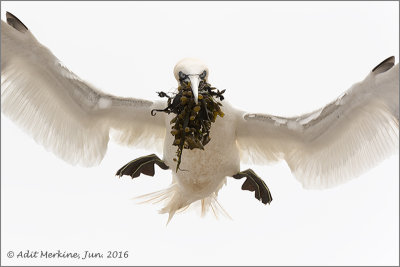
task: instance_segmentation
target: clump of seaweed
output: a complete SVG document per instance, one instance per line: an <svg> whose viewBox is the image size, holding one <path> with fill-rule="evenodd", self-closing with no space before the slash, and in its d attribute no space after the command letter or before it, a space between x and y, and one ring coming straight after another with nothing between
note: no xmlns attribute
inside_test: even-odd
<svg viewBox="0 0 400 267"><path fill-rule="evenodd" d="M173 125L170 133L174 136L173 145L178 147L174 161L177 161L176 171L178 171L181 161L183 149L194 149L196 148L204 150L204 146L210 142L210 133L211 123L215 122L217 116L223 117L224 115L221 109L222 105L220 101L224 100L223 94L225 90L220 91L213 87L205 81L201 81L199 85L198 104L195 103L191 87L190 82L182 82L178 89L178 93L175 93L171 96L164 92L157 92L160 97L168 97L168 106L164 109L156 109L151 111L151 115L155 116L157 112L173 113L177 115L169 123Z"/></svg>

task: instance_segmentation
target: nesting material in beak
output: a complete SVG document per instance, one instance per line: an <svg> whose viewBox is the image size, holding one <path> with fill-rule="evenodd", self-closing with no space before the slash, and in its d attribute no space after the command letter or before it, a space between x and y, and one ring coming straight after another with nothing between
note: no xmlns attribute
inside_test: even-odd
<svg viewBox="0 0 400 267"><path fill-rule="evenodd" d="M155 116L157 112L165 112L169 114L173 113L177 115L170 121L171 127L171 133L174 137L173 145L178 147L175 160L177 163L175 172L178 172L181 161L183 149L204 149L204 147L211 140L210 135L211 124L215 122L218 116L223 117L224 115L221 109L222 105L221 102L224 98L222 94L226 91L224 90L220 91L206 82L200 82L199 75L191 75L188 82L182 82L178 88L178 93L172 96L170 96L164 92L158 92L158 96L168 98L168 106L164 109L155 109L151 111L151 115ZM198 100L200 95L200 103Z"/></svg>
<svg viewBox="0 0 400 267"><path fill-rule="evenodd" d="M195 103L198 104L198 91L200 80L199 75L190 75L189 77L193 94Z"/></svg>

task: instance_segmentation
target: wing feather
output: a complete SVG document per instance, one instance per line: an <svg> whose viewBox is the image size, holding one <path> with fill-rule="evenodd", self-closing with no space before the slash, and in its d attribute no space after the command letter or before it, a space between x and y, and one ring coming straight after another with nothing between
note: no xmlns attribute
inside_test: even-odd
<svg viewBox="0 0 400 267"><path fill-rule="evenodd" d="M337 99L319 110L298 117L286 118L263 114L254 114L242 113L239 122L237 132L237 141L241 154L241 160L259 164L284 159L297 179L307 188L322 188L335 186L359 175L398 151L399 133L399 65L393 66L394 58L389 58L376 67L363 81L354 85Z"/></svg>
<svg viewBox="0 0 400 267"><path fill-rule="evenodd" d="M166 104L162 102L153 102L139 99L118 97L103 93L71 72L45 47L40 44L27 28L19 25L19 21L11 18L12 26L1 21L1 66L2 112L34 137L36 141L69 163L87 166L98 164L106 152L111 129L115 132L114 139L120 143L137 146L149 146L161 150L165 132L164 119L162 115L153 117L149 113L154 108L160 108Z"/></svg>

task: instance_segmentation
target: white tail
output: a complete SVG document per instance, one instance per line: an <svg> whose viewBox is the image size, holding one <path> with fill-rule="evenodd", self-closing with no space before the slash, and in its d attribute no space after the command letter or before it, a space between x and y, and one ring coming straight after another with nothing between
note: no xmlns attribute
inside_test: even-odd
<svg viewBox="0 0 400 267"><path fill-rule="evenodd" d="M217 194L213 192L210 196L200 200L194 200L186 196L180 192L178 187L174 182L172 185L165 189L154 192L136 197L132 199L144 199L138 204L150 203L155 204L165 200L165 205L160 211L160 213L169 213L167 224L171 221L176 212L182 212L188 209L192 203L196 204L200 204L201 210L201 216L205 216L210 209L211 209L215 217L218 219L220 215L231 219L228 213L222 207L217 200Z"/></svg>

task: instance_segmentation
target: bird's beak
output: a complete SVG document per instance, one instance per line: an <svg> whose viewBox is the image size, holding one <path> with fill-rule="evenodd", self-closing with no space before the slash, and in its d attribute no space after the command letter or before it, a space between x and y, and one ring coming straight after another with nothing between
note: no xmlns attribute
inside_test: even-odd
<svg viewBox="0 0 400 267"><path fill-rule="evenodd" d="M194 98L196 104L198 104L198 89L200 81L199 76L197 75L192 75L190 76L189 76L191 84L191 86Z"/></svg>

